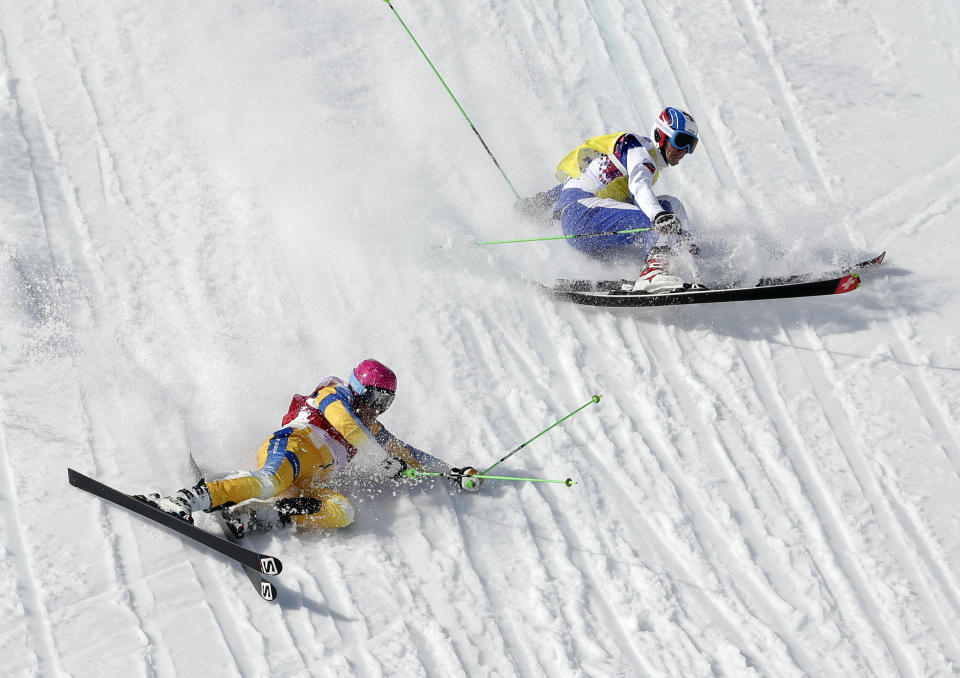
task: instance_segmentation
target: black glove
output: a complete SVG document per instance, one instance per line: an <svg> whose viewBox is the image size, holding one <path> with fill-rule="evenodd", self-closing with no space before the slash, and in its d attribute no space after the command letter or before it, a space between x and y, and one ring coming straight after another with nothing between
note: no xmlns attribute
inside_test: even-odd
<svg viewBox="0 0 960 678"><path fill-rule="evenodd" d="M661 211L654 216L653 221L654 229L663 234L674 234L680 236L683 232L680 220L673 214L665 211Z"/></svg>
<svg viewBox="0 0 960 678"><path fill-rule="evenodd" d="M481 474L476 468L467 466L462 468L450 468L449 477L464 491L475 492L479 490L483 482L483 478L471 478L470 476Z"/></svg>
<svg viewBox="0 0 960 678"><path fill-rule="evenodd" d="M403 460L398 458L387 456L381 463L381 467L384 477L397 479L400 478L402 473L408 468L408 464Z"/></svg>

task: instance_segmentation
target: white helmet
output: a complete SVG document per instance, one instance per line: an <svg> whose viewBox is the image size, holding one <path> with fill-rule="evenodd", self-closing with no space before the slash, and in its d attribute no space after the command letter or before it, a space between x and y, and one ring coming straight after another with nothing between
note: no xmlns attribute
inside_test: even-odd
<svg viewBox="0 0 960 678"><path fill-rule="evenodd" d="M666 107L657 119L654 131L654 139L662 153L668 141L675 149L684 150L689 153L693 153L699 141L697 124L691 114L673 107Z"/></svg>

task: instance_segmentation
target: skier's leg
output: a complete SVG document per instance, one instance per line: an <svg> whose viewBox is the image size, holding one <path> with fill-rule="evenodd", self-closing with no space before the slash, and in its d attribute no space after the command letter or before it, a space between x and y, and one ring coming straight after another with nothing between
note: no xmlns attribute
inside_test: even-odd
<svg viewBox="0 0 960 678"><path fill-rule="evenodd" d="M327 488L318 488L310 490L309 497L318 500L320 504L318 509L308 514L302 513L291 516L291 522L299 527L322 528L339 528L349 526L355 520L355 508L348 498L337 491Z"/></svg>
<svg viewBox="0 0 960 678"><path fill-rule="evenodd" d="M299 436L296 429L288 427L274 433L261 447L258 452L259 469L255 471L242 470L203 478L195 487L182 489L172 495L163 497L158 494L138 495L140 499L192 523L192 513L198 511L209 511L255 499L270 499L282 493L290 487L300 474L301 467L308 469L333 467L333 459L327 447L318 449L306 438Z"/></svg>
<svg viewBox="0 0 960 678"><path fill-rule="evenodd" d="M207 481L213 508L231 503L237 504L250 499L270 499L284 492L303 474L321 481L324 476L319 470L334 468L334 459L328 448L324 446L317 448L307 437L299 435L299 429L289 427L276 432L258 450L258 471L242 471L215 477Z"/></svg>
<svg viewBox="0 0 960 678"><path fill-rule="evenodd" d="M342 494L328 488L313 488L308 492L273 500L250 500L241 505L225 508L223 514L228 526L236 537L240 538L249 531L263 531L282 526L294 525L300 528L338 528L345 527L354 521L355 510L351 502Z"/></svg>
<svg viewBox="0 0 960 678"><path fill-rule="evenodd" d="M599 198L588 192L580 189L564 189L558 207L561 212L561 223L564 234L568 236L579 236L567 239L571 246L592 256L603 258L643 255L644 232L624 233L619 231L650 228L650 222L646 215L634 204L606 198ZM610 233L597 237L596 233Z"/></svg>
<svg viewBox="0 0 960 678"><path fill-rule="evenodd" d="M684 244L692 254L698 248L690 242L691 234L686 209L678 198L667 195L661 195L657 198L664 209L678 217L684 229L682 234L664 234L653 231L646 232L644 240L648 251L647 259L633 287L634 291L642 291L650 293L670 292L692 287L701 287L686 282L676 269L676 261ZM693 272L688 271L692 276Z"/></svg>
<svg viewBox="0 0 960 678"><path fill-rule="evenodd" d="M688 218L687 212L682 202L674 196L664 194L660 194L657 198L661 206L667 211L677 216L685 230L691 229Z"/></svg>
<svg viewBox="0 0 960 678"><path fill-rule="evenodd" d="M258 452L259 469L255 471L239 471L212 477L205 482L211 498L211 508L216 508L226 504L237 504L253 498L267 499L278 495L288 488L297 476L301 464L298 455L302 446L300 437L290 436L294 429L288 428L276 432L263 444Z"/></svg>

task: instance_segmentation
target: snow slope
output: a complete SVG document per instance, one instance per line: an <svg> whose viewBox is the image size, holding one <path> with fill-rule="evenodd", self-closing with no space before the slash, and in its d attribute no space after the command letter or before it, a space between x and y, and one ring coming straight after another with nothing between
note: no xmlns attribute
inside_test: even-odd
<svg viewBox="0 0 960 678"><path fill-rule="evenodd" d="M769 3L762 0L505 2L395 4L522 193L547 187L557 159L586 136L625 127L645 130L663 104L681 105L697 116L704 143L657 187L684 198L705 242L729 254L732 268L758 273L826 266L838 257L889 250L888 264L865 274L862 290L840 297L693 308L608 311L547 302L522 279L630 273L584 261L562 242L480 248L474 241L554 233L513 214L513 195L387 5L375 0L276 1L4 0L0 12L0 560L0 672L5 676L946 676L960 672L960 306L953 231L960 209L960 138L953 131L960 90L960 5L954 2ZM600 392L604 398L513 457L501 471L579 481L574 487L490 482L474 497L432 485L358 494L359 519L344 532L258 534L251 543L284 559L278 605L262 602L235 566L67 486L68 465L129 491L173 490L191 481L188 453L215 471L250 467L256 449L278 424L291 396L374 355L400 372L400 398L383 420L398 435L454 463L487 464Z"/></svg>

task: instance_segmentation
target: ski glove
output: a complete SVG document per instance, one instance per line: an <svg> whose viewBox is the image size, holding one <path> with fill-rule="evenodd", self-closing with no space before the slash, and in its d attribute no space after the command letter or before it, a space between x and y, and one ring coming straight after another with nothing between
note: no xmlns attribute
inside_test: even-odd
<svg viewBox="0 0 960 678"><path fill-rule="evenodd" d="M398 458L387 456L381 463L381 467L384 477L389 478L399 479L401 475L408 467L407 463L403 460Z"/></svg>
<svg viewBox="0 0 960 678"><path fill-rule="evenodd" d="M654 229L663 234L674 234L679 236L683 233L682 226L679 219L674 214L664 211L656 214L653 219Z"/></svg>
<svg viewBox="0 0 960 678"><path fill-rule="evenodd" d="M467 466L462 468L451 468L449 476L463 491L477 492L484 481L481 478L475 479L470 477L481 473L475 468Z"/></svg>

